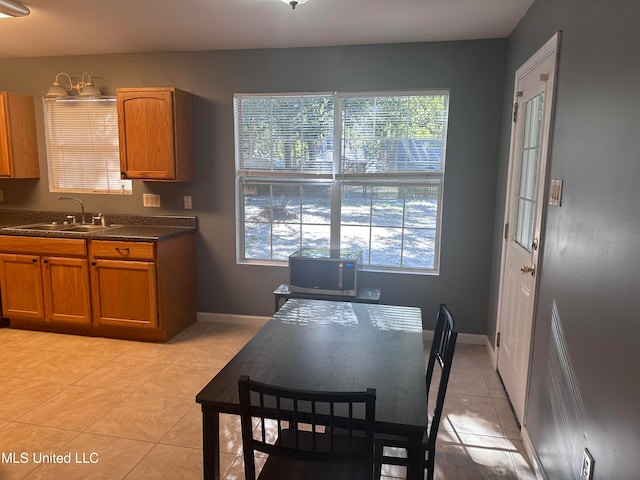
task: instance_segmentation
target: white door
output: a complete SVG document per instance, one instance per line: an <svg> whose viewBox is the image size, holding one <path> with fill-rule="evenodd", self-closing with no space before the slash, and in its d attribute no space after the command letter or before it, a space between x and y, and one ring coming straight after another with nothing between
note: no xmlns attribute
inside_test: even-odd
<svg viewBox="0 0 640 480"><path fill-rule="evenodd" d="M539 259L542 243L541 232L546 193L549 137L552 115L558 33L516 72L513 119L505 216L505 236L503 244L497 329L497 367L519 421L524 425L526 396L536 294L536 282L539 272Z"/></svg>

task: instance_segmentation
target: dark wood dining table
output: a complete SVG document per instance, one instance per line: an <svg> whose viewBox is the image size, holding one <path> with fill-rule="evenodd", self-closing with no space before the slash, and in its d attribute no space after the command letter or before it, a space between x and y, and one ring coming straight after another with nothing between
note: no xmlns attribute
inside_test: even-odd
<svg viewBox="0 0 640 480"><path fill-rule="evenodd" d="M420 308L412 307L302 299L290 299L236 355L196 396L196 402L201 404L203 424L203 467L205 480L220 480L219 413L239 414L238 378L247 374L251 379L284 387L312 390L345 391L361 391L371 387L376 389L376 432L403 435L409 439L407 480L423 479L423 464L421 444L427 420L424 349L422 335L422 318Z"/></svg>

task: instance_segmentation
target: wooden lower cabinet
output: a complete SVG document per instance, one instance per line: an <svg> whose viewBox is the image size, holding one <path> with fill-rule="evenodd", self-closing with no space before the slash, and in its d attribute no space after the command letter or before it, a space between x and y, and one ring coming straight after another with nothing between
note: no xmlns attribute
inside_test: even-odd
<svg viewBox="0 0 640 480"><path fill-rule="evenodd" d="M196 309L195 234L187 234L162 240L152 241L69 240L23 237L0 236L0 281L3 317L10 319L11 327L47 330L58 332L152 341L166 341L196 321Z"/></svg>
<svg viewBox="0 0 640 480"><path fill-rule="evenodd" d="M155 264L151 262L108 260L93 260L92 266L93 316L95 324L102 325L120 326L130 328L158 328L156 274Z"/></svg>
<svg viewBox="0 0 640 480"><path fill-rule="evenodd" d="M9 318L17 318L39 320L50 322L65 322L89 324L91 322L88 259L12 254L0 254L0 263L3 316Z"/></svg>
<svg viewBox="0 0 640 480"><path fill-rule="evenodd" d="M43 284L40 257L32 255L10 254L0 254L0 286L2 293L2 304L3 316L7 318L21 318L39 320L44 320Z"/></svg>
<svg viewBox="0 0 640 480"><path fill-rule="evenodd" d="M44 297L45 321L80 324L91 324L91 315L88 259L79 258L45 257L42 260L43 293Z"/></svg>
<svg viewBox="0 0 640 480"><path fill-rule="evenodd" d="M93 323L97 327L116 332L127 332L130 338L157 341L165 341L196 321L196 309L195 234L188 234L154 242L140 241L90 240L90 247Z"/></svg>

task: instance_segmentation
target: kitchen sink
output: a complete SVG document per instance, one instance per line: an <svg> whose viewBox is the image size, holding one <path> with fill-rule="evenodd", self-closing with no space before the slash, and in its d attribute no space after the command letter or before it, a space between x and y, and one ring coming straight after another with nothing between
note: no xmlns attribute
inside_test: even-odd
<svg viewBox="0 0 640 480"><path fill-rule="evenodd" d="M75 225L67 226L67 228L62 229L63 231L74 232L79 232L81 233L86 232L90 232L108 229L114 226L108 226L88 224L82 224L80 225Z"/></svg>
<svg viewBox="0 0 640 480"><path fill-rule="evenodd" d="M63 230L71 226L69 225L53 223L43 223L41 224L35 224L16 226L9 227L5 227L5 229L10 230L29 230L52 231L56 231Z"/></svg>
<svg viewBox="0 0 640 480"><path fill-rule="evenodd" d="M100 231L119 227L121 225L114 225L108 226L89 224L69 224L47 223L40 223L38 224L34 224L6 227L4 227L4 230L26 231L51 231L62 232L85 233Z"/></svg>

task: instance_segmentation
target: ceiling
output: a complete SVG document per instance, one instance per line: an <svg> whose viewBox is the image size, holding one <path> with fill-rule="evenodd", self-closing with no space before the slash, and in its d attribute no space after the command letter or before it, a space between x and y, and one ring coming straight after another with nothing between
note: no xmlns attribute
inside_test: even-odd
<svg viewBox="0 0 640 480"><path fill-rule="evenodd" d="M501 38L509 36L534 0L311 0L295 9L277 0L21 0L31 11L30 16L18 18L0 18L0 57L27 57L148 52L275 48L417 42Z"/></svg>

